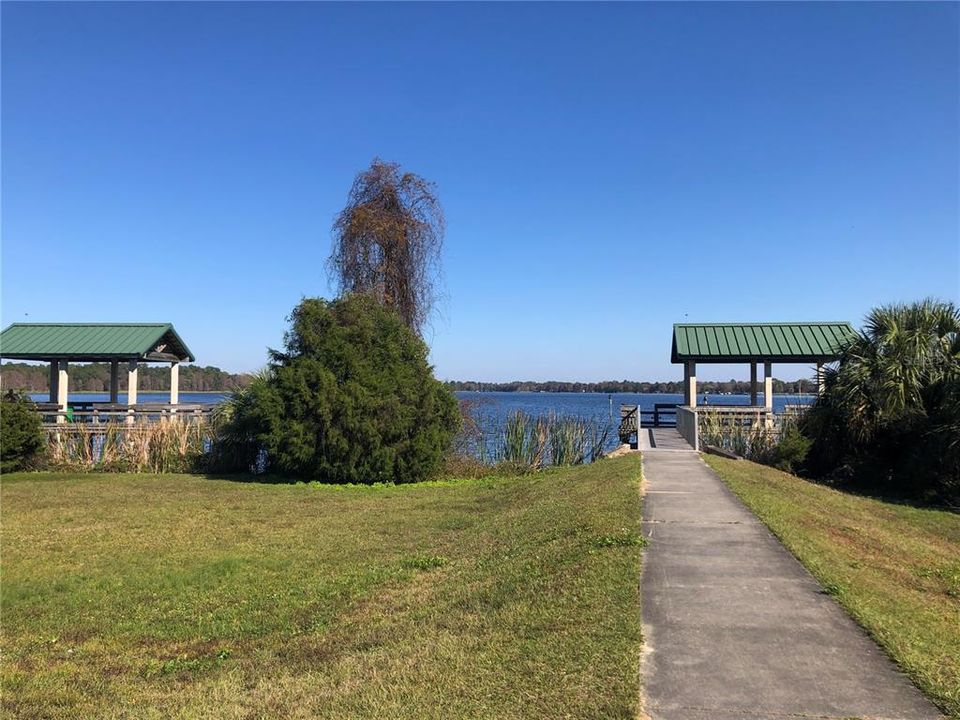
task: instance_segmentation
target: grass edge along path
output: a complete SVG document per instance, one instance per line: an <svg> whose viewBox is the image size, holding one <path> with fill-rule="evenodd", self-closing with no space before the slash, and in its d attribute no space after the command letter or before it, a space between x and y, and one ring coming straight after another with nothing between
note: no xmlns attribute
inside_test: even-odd
<svg viewBox="0 0 960 720"><path fill-rule="evenodd" d="M703 455L704 460L902 669L922 691L952 718L960 718L960 515L941 510L912 507L839 491L759 464Z"/></svg>
<svg viewBox="0 0 960 720"><path fill-rule="evenodd" d="M451 718L461 717L625 718L637 714L641 641L638 582L641 558L639 457L634 456L524 476L379 487L272 485L169 475L5 475L2 479L2 697L4 717L192 718L327 717Z"/></svg>

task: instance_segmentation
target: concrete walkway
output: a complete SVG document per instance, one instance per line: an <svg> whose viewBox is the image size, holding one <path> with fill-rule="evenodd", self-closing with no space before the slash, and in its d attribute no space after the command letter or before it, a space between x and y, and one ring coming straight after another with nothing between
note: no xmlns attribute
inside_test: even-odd
<svg viewBox="0 0 960 720"><path fill-rule="evenodd" d="M644 453L646 489L643 511L644 534L649 538L641 584L645 646L643 677L647 713L655 720L703 720L813 718L856 718L911 720L941 718L940 714L738 499L692 450L665 449L666 442Z"/></svg>

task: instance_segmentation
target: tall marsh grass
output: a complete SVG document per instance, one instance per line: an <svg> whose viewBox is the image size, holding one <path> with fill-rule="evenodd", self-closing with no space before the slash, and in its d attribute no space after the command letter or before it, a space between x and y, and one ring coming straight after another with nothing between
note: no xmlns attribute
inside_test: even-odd
<svg viewBox="0 0 960 720"><path fill-rule="evenodd" d="M497 432L494 444L496 461L538 469L549 463L556 466L577 465L602 457L610 431L610 423L600 423L579 417L552 413L536 416L518 410L508 416L501 431Z"/></svg>
<svg viewBox="0 0 960 720"><path fill-rule="evenodd" d="M726 413L721 410L707 410L698 412L699 434L701 445L710 445L721 448L740 456L760 463L780 466L784 461L783 439L789 438L793 441L798 432L798 427L802 414L796 412L765 416L761 414L737 413ZM790 468L792 461L788 461L786 469ZM792 458L800 462L802 457Z"/></svg>
<svg viewBox="0 0 960 720"><path fill-rule="evenodd" d="M56 470L167 473L194 471L201 467L204 454L209 444L208 429L204 423L175 421L130 425L111 423L95 430L83 425L66 425L47 431L47 464Z"/></svg>

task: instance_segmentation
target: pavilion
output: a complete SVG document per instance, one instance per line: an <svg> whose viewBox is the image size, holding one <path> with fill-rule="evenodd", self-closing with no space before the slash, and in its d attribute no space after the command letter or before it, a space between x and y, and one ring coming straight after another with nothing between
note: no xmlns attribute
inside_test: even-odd
<svg viewBox="0 0 960 720"><path fill-rule="evenodd" d="M751 406L757 407L758 391L757 368L762 362L764 370L764 409L772 412L772 367L774 363L787 364L816 364L818 392L822 389L822 365L837 360L844 345L856 333L848 322L789 322L784 323L710 324L674 324L671 363L684 365L684 406L697 407L697 389L696 368L699 363L727 364L734 363L748 363L750 367L751 393Z"/></svg>
<svg viewBox="0 0 960 720"><path fill-rule="evenodd" d="M128 380L127 406L131 409L137 404L138 384L138 367L140 363L170 363L170 406L176 405L179 400L179 363L195 361L194 356L170 323L14 323L0 333L0 359L11 359L48 362L50 366L49 403L59 405L58 422L62 421L67 408L69 381L69 363L110 362L110 404L118 405L120 364L125 364Z"/></svg>
<svg viewBox="0 0 960 720"><path fill-rule="evenodd" d="M823 392L823 365L838 360L845 345L856 333L848 322L787 322L783 323L707 324L674 324L671 361L684 367L684 402L677 409L677 428L695 449L699 449L699 423L697 419L697 364L748 363L750 368L751 397L749 406L725 407L723 411L735 415L751 412L766 423L773 422L773 364L808 364L816 366L817 392ZM763 385L764 405L758 406L759 389L757 371L762 362L764 372Z"/></svg>

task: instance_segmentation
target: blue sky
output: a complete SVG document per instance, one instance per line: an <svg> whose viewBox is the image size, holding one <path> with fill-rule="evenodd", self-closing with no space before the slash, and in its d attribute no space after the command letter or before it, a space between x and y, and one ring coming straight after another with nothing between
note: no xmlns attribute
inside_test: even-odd
<svg viewBox="0 0 960 720"><path fill-rule="evenodd" d="M427 334L439 377L467 379L677 379L681 372L668 361L672 322L848 319L857 324L872 305L932 296L955 300L960 296L960 82L960 5L947 3L685 4L69 4L4 2L2 15L2 321L172 321L202 363L240 372L264 364L266 346L280 346L286 315L302 296L331 295L324 264L330 248L330 227L356 174L378 155L435 181L446 212L445 297ZM746 368L717 367L701 371L702 378L746 377ZM782 368L779 377L810 375L807 368Z"/></svg>

